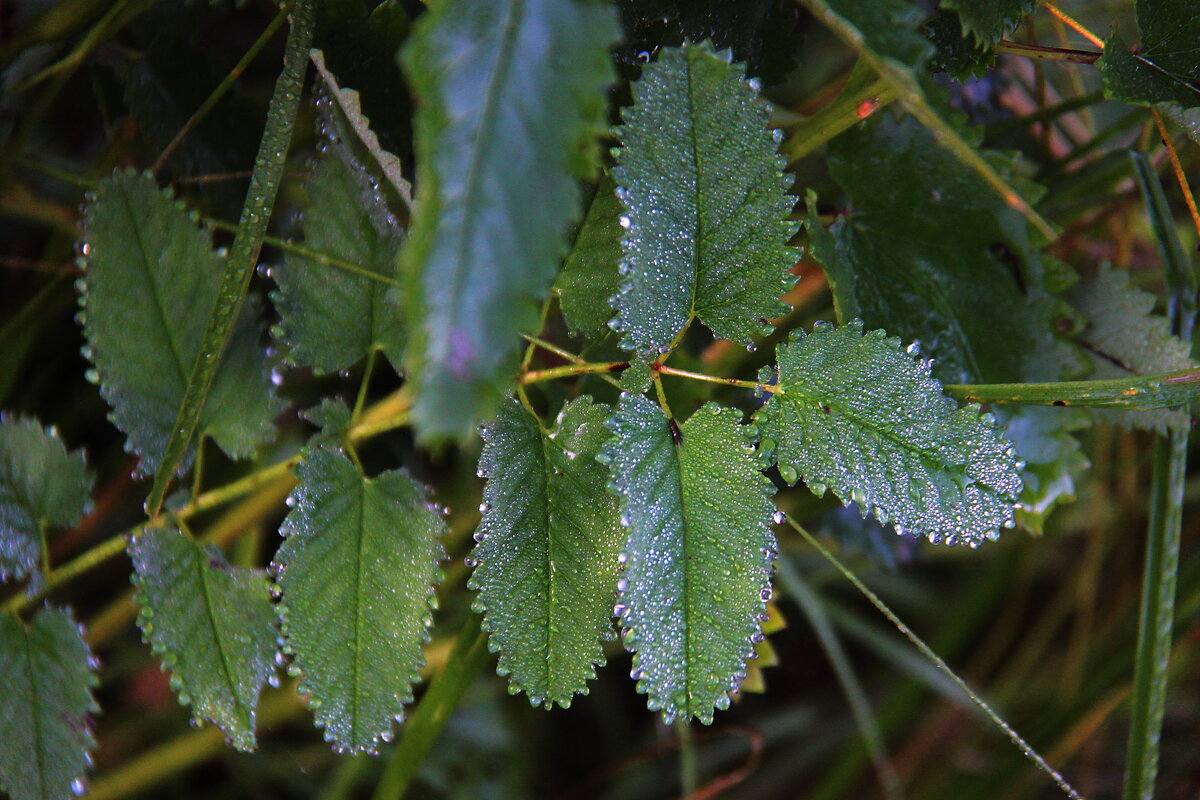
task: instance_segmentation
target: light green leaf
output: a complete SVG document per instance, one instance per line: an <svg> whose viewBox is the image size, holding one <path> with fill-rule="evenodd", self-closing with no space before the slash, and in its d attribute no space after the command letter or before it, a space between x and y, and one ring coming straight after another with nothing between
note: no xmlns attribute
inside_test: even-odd
<svg viewBox="0 0 1200 800"><path fill-rule="evenodd" d="M1109 97L1142 105L1169 104L1177 114L1186 109L1200 106L1200 18L1194 0L1138 0L1136 7L1140 43L1135 53L1115 30L1105 43L1103 55L1098 63L1103 78L1105 92Z"/></svg>
<svg viewBox="0 0 1200 800"><path fill-rule="evenodd" d="M419 107L414 123L419 189L411 233L402 254L413 324L408 357L414 395L413 417L419 437L426 442L469 436L477 419L492 412L513 372L518 333L537 325L537 303L551 286L565 248L568 225L580 210L576 176L589 177L595 170L595 141L604 123L604 88L614 77L607 50L619 36L615 9L602 4L572 0L449 0L433 5L418 22L401 58Z"/></svg>
<svg viewBox="0 0 1200 800"><path fill-rule="evenodd" d="M1020 23L1023 17L1035 8L1037 0L942 0L939 6L956 10L961 21L963 30L971 34L978 43L990 46L1000 39L1010 34Z"/></svg>
<svg viewBox="0 0 1200 800"><path fill-rule="evenodd" d="M306 187L310 200L302 220L306 248L355 265L363 272L352 273L301 254L289 253L284 264L273 271L280 289L274 299L281 318L281 337L292 347L288 358L295 363L314 366L319 372L331 372L351 366L375 349L380 349L397 365L404 346L404 324L399 301L396 261L402 234L375 185L375 179L353 158L349 148L337 140L331 140Z"/></svg>
<svg viewBox="0 0 1200 800"><path fill-rule="evenodd" d="M613 314L609 302L619 284L618 265L621 255L621 229L619 221L623 208L615 193L616 188L611 178L605 175L596 189L580 228L555 285L559 295L563 315L571 332L577 335L596 335Z"/></svg>
<svg viewBox="0 0 1200 800"><path fill-rule="evenodd" d="M571 401L561 411L552 430L542 431L537 420L513 400L503 402L497 420L486 425L479 472L489 479L484 491L484 512L472 558L479 563L469 584L480 592L476 609L485 612L483 628L491 632L490 647L500 653L499 671L510 676L511 691L526 691L532 704L569 706L574 695L588 692L586 684L605 660L600 641L613 638L612 611L619 568L618 553L624 540L616 498L605 492L610 473L594 459L610 435L604 424L612 409L583 397Z"/></svg>
<svg viewBox="0 0 1200 800"><path fill-rule="evenodd" d="M197 717L214 722L240 751L255 749L255 715L260 689L274 675L277 646L276 614L265 577L259 570L231 567L217 547L201 544L173 527L144 529L130 540L127 549L135 569L136 601L139 607L138 625L171 676L171 684L181 703L192 706Z"/></svg>
<svg viewBox="0 0 1200 800"><path fill-rule="evenodd" d="M439 539L446 529L437 509L427 503L424 489L402 471L390 471L366 479L350 460L332 448L314 447L296 471L299 484L288 503L293 506L281 529L286 537L275 558L278 582L283 591L281 610L287 650L295 655L293 669L301 675L301 691L311 696L308 704L325 735L340 750L354 752L373 751L393 737L393 721L402 718L402 708L410 699L423 662L422 645L427 642L434 583L441 577L436 561L444 554Z"/></svg>
<svg viewBox="0 0 1200 800"><path fill-rule="evenodd" d="M777 151L780 136L767 129L769 109L745 79L743 66L730 63L728 54L714 54L706 44L664 49L633 86L634 106L623 111L624 122L619 131L622 144L614 174L625 209L622 271L626 279L612 302L618 313L610 325L622 334L622 344L627 350L664 351L690 322L697 317L720 337L745 345L766 331L765 318L779 316L788 309L778 298L795 282L790 272L798 254L786 244L797 228L787 218L793 202L786 193L791 181L783 176L785 161Z"/></svg>
<svg viewBox="0 0 1200 800"><path fill-rule="evenodd" d="M85 232L81 313L87 344L85 352L95 365L94 377L112 410L111 420L128 437L127 448L141 458L140 470L153 473L163 455L220 286L225 258L212 249L209 234L197 226L197 217L157 187L152 175L120 170L100 183L84 213ZM245 457L274 433L273 418L283 407L274 395L258 342L259 334L255 303L247 303L236 325L200 419L200 434L212 438L230 457Z"/></svg>
<svg viewBox="0 0 1200 800"><path fill-rule="evenodd" d="M38 612L28 627L12 615L0 614L0 734L0 787L14 800L55 800L82 793L86 787L84 774L91 761L88 751L96 745L91 732L91 715L99 710L90 692L96 684L94 660L78 626L67 611L47 609Z"/></svg>
<svg viewBox="0 0 1200 800"><path fill-rule="evenodd" d="M44 429L34 420L0 414L0 581L18 579L36 571L41 556L45 532L48 527L69 527L78 524L89 507L93 481L81 451L68 452L54 428Z"/></svg>
<svg viewBox="0 0 1200 800"><path fill-rule="evenodd" d="M620 496L623 519L630 529L625 552L626 570L617 586L621 593L617 608L623 626L626 647L634 652L632 674L651 709L662 711L667 719L695 717L709 724L715 708L727 708L757 643L771 590L769 581L776 544L771 530L773 485L760 473L750 428L739 424L741 413L709 402L680 427L644 396L625 394L609 426L614 434L601 452L613 471L612 488Z"/></svg>
<svg viewBox="0 0 1200 800"><path fill-rule="evenodd" d="M1187 369L1192 366L1189 344L1171 334L1170 320L1153 312L1156 302L1155 296L1131 286L1129 273L1104 267L1094 280L1078 284L1064 295L1088 322L1078 339L1087 353L1093 369L1090 380L1153 374ZM1164 432L1168 429L1185 430L1191 425L1187 411L1176 409L1162 409L1153 411L1097 411L1102 417L1124 425Z"/></svg>
<svg viewBox="0 0 1200 800"><path fill-rule="evenodd" d="M898 532L927 537L932 541L978 546L984 540L998 538L1000 529L1014 526L1014 505L1022 486L1021 467L1013 445L994 428L989 414L981 418L977 406L957 407L930 373L930 364L903 350L899 338L886 338L880 329L864 334L862 322L856 321L838 328L819 322L809 336L798 330L790 342L778 346L778 389L758 413L764 444L772 441L782 477L790 484L801 478L820 496L828 488L846 504L856 502L862 514L873 513L882 523L894 525Z"/></svg>

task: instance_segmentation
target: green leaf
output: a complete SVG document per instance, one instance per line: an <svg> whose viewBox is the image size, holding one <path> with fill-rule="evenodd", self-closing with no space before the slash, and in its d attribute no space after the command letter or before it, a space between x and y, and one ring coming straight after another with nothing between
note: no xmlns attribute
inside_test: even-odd
<svg viewBox="0 0 1200 800"><path fill-rule="evenodd" d="M607 50L619 35L614 10L601 4L571 0L448 0L434 5L418 22L400 56L418 102L415 130L419 190L411 233L402 254L414 326L408 356L414 396L413 417L419 437L427 442L469 436L477 419L493 411L511 374L519 332L537 325L537 302L551 285L566 246L565 233L580 204L575 176L587 177L595 171L595 141L604 121L604 88L614 77Z"/></svg>
<svg viewBox="0 0 1200 800"><path fill-rule="evenodd" d="M499 672L510 675L511 691L526 691L532 704L569 706L574 695L587 692L587 682L605 661L601 641L613 638L611 619L619 570L618 553L624 540L616 498L605 492L610 473L594 459L610 435L604 424L612 409L585 396L566 404L551 430L540 430L538 420L512 399L501 404L498 419L486 426L479 473L488 479L484 492L484 513L476 537L480 542L471 557L479 563L468 585L479 590L477 609L485 613L483 628L491 632L490 647L500 653Z"/></svg>
<svg viewBox="0 0 1200 800"><path fill-rule="evenodd" d="M929 60L929 66L935 71L942 70L961 82L982 75L995 63L996 53L990 46L979 44L973 36L968 35L957 12L943 7L935 12L926 22L922 30L935 49Z"/></svg>
<svg viewBox="0 0 1200 800"><path fill-rule="evenodd" d="M231 567L217 547L202 544L173 527L144 529L130 540L127 549L135 569L136 601L139 607L138 626L165 668L171 671L171 684L181 703L192 706L197 717L212 721L240 751L255 749L255 714L260 690L274 676L277 647L276 614L265 578L260 570Z"/></svg>
<svg viewBox="0 0 1200 800"><path fill-rule="evenodd" d="M621 594L617 608L623 626L626 647L634 652L632 675L652 710L661 710L667 719L695 717L709 724L715 708L727 708L761 633L761 624L771 592L769 580L776 544L771 530L773 485L760 473L750 427L740 425L741 412L708 403L680 427L644 396L625 394L609 426L614 434L601 452L613 471L612 488L621 497L622 520L630 529L625 552L626 570L618 584Z"/></svg>
<svg viewBox="0 0 1200 800"><path fill-rule="evenodd" d="M425 489L402 471L390 471L366 479L350 460L332 448L314 447L296 471L299 484L288 503L293 507L280 530L287 536L276 556L277 580L283 591L281 610L287 650L295 656L292 669L302 675L301 691L311 696L308 704L325 735L340 750L354 752L373 751L393 737L393 720L402 719L402 707L412 699L412 689L423 663L422 646L427 643L434 583L441 577L436 563L443 553L439 538L446 531L438 510L427 503Z"/></svg>
<svg viewBox="0 0 1200 800"><path fill-rule="evenodd" d="M625 280L613 303L618 313L610 325L622 334L622 346L633 351L664 351L695 317L721 337L745 345L768 330L763 319L780 315L788 309L778 298L795 282L790 273L797 253L786 245L797 226L786 219L791 209L784 159L776 150L781 137L767 128L769 109L744 76L744 69L703 45L664 49L633 86L634 105L623 112L624 122L619 131L622 144L614 174L627 215L622 218Z"/></svg>
<svg viewBox="0 0 1200 800"><path fill-rule="evenodd" d="M0 414L0 581L21 578L36 571L41 557L45 532L48 527L70 527L79 523L89 507L93 481L81 451L68 452L54 428L44 429L34 420Z"/></svg>
<svg viewBox="0 0 1200 800"><path fill-rule="evenodd" d="M845 503L855 502L864 516L868 513L902 533L928 537L932 542L963 543L974 547L1014 524L1014 504L1022 487L1021 467L1013 445L994 428L990 414L981 418L977 405L959 408L930 374L931 366L879 330L866 333L858 320L838 328L819 322L809 336L798 330L789 343L778 345L778 389L758 413L765 445L771 439L782 477L791 484L801 477L818 496L828 488Z"/></svg>
<svg viewBox="0 0 1200 800"><path fill-rule="evenodd" d="M356 265L362 273L339 269L302 254L288 253L285 264L273 271L279 290L274 300L281 317L281 337L292 347L288 358L295 363L314 366L319 372L333 372L353 365L377 348L397 365L404 347L404 324L399 301L396 261L402 234L374 183L375 179L350 155L349 148L335 139L329 143L306 187L310 201L304 212L303 225L306 248Z"/></svg>
<svg viewBox="0 0 1200 800"><path fill-rule="evenodd" d="M1115 30L1105 43L1103 55L1098 63L1104 83L1105 92L1109 97L1140 105L1172 104L1179 111L1200 106L1200 18L1193 0L1138 0L1136 7L1140 44L1134 53Z"/></svg>
<svg viewBox="0 0 1200 800"><path fill-rule="evenodd" d="M983 45L992 45L1000 39L1010 34L1020 23L1023 17L1035 8L1037 0L942 0L940 7L956 10L961 21L963 30L971 34L977 42Z"/></svg>
<svg viewBox="0 0 1200 800"><path fill-rule="evenodd" d="M95 745L91 729L91 715L99 710L90 692L96 684L94 660L78 626L67 611L48 609L38 612L28 627L12 615L0 613L0 704L0 787L14 800L52 800L80 794L87 789L83 774L92 761L88 753Z"/></svg>
<svg viewBox="0 0 1200 800"><path fill-rule="evenodd" d="M610 299L616 292L619 284L618 266L621 256L622 229L619 222L623 207L616 196L616 188L611 178L605 175L596 190L555 286L559 294L562 313L571 332L577 335L593 335L599 333L612 314Z"/></svg>
<svg viewBox="0 0 1200 800"><path fill-rule="evenodd" d="M917 31L925 16L920 8L907 0L877 0L867 3L857 0L830 0L823 4L858 31L864 45L878 56L906 68L916 68L922 66L933 50L930 45Z"/></svg>
<svg viewBox="0 0 1200 800"><path fill-rule="evenodd" d="M1130 285L1129 273L1104 267L1094 280L1077 284L1065 296L1087 321L1087 325L1077 339L1087 352L1093 371L1089 378L1101 379L1179 371L1192 366L1189 344L1171 334L1170 321L1164 316L1154 314L1155 297ZM1165 432L1167 428L1186 431L1191 424L1187 411L1163 409L1154 411L1100 411L1103 417L1125 425Z"/></svg>
<svg viewBox="0 0 1200 800"><path fill-rule="evenodd" d="M827 272L841 320L861 318L868 328L883 328L905 340L918 342L924 354L936 358L935 377L946 383L1003 383L1077 378L1088 366L1055 330L1071 313L1055 294L1074 274L1040 252L1030 225L973 171L936 145L934 136L913 120L879 116L837 138L829 147L830 171L847 192L852 212L827 230L821 228L810 200L809 226L811 251ZM1049 509L1054 500L1074 495L1070 476L1079 464L1075 440L1063 426L1015 425L1019 457L1049 468L1047 448L1054 448L1061 456L1055 479L1029 483L1020 498L1024 507ZM1012 180L1018 166L1012 156L992 151L981 152L1003 178ZM1005 412L1010 424L1023 411ZM1028 195L1036 197L1037 187L1026 187Z"/></svg>
<svg viewBox="0 0 1200 800"><path fill-rule="evenodd" d="M101 393L112 408L111 420L128 437L127 447L141 458L140 470L153 473L163 456L220 284L225 259L212 248L209 234L196 225L196 216L156 186L153 176L120 170L100 183L84 213L85 235L81 311L87 346ZM213 439L231 457L245 457L274 433L272 419L283 407L273 393L261 350L255 304L245 304L200 419L200 433Z"/></svg>

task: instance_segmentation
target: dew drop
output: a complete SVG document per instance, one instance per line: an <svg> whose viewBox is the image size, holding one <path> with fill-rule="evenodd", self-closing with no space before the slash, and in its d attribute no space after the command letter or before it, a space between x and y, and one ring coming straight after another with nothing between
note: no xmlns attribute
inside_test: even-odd
<svg viewBox="0 0 1200 800"><path fill-rule="evenodd" d="M474 568L478 566L479 562L478 560L469 556L464 559L464 565L469 568Z"/></svg>
<svg viewBox="0 0 1200 800"><path fill-rule="evenodd" d="M71 781L70 790L74 796L83 796L88 790L88 785L86 780L80 776Z"/></svg>
<svg viewBox="0 0 1200 800"><path fill-rule="evenodd" d="M772 520L774 524L783 524L786 520L786 516L784 512L780 511L776 511L772 516Z"/></svg>
<svg viewBox="0 0 1200 800"><path fill-rule="evenodd" d="M628 229L631 225L631 220L628 216L622 215L619 219L619 223L622 228Z"/></svg>

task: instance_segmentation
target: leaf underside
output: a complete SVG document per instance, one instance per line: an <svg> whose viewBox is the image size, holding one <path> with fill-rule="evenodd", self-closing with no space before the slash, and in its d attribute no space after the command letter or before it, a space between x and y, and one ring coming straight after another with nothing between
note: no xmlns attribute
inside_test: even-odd
<svg viewBox="0 0 1200 800"><path fill-rule="evenodd" d="M330 141L306 187L311 202L305 210L303 224L305 247L349 263L386 280L376 280L366 275L352 273L301 254L290 253L274 273L279 289L274 301L281 317L282 338L292 347L288 357L295 363L314 366L320 372L333 372L355 364L373 350L381 349L394 364L398 364L404 345L404 327L396 281L401 232L367 170L351 156L350 148L337 139Z"/></svg>
<svg viewBox="0 0 1200 800"><path fill-rule="evenodd" d="M68 527L78 524L89 506L93 481L81 451L69 452L54 429L45 430L34 420L0 414L0 581L20 578L35 572L42 554L43 532L46 527Z"/></svg>
<svg viewBox="0 0 1200 800"><path fill-rule="evenodd" d="M425 501L425 489L400 470L388 471L366 479L349 459L328 446L313 447L297 471L299 484L289 502L293 507L280 530L287 536L276 555L277 580L283 592L281 610L286 647L294 656L293 669L301 675L301 692L310 695L308 704L325 735L340 750L354 752L374 751L393 736L393 721L401 718L423 663L422 647L428 640L434 585L441 575L436 563L443 553L439 538L446 530L439 513Z"/></svg>
<svg viewBox="0 0 1200 800"><path fill-rule="evenodd" d="M604 88L614 76L607 50L619 35L614 9L601 4L562 0L453 0L434 5L419 21L401 55L410 84L419 101L414 130L419 189L410 237L402 254L413 326L406 362L412 375L414 425L422 441L463 439L474 432L476 420L490 413L504 392L521 332L537 325L536 304L550 287L565 249L568 224L579 212L579 195L575 177L589 177L595 170L595 140L604 122Z"/></svg>
<svg viewBox="0 0 1200 800"><path fill-rule="evenodd" d="M152 176L120 170L100 183L84 213L85 242L80 316L101 393L112 409L111 420L127 437L127 447L141 459L140 469L147 474L157 470L173 425L218 292L223 268L223 256L212 249L209 234L197 225L197 218L167 193L159 190ZM273 392L258 341L257 304L248 302L234 329L200 420L200 434L213 439L230 457L245 457L274 433L273 418L283 407Z"/></svg>
<svg viewBox="0 0 1200 800"><path fill-rule="evenodd" d="M611 301L618 314L609 325L622 334L622 346L635 351L663 351L696 316L718 336L744 345L768 331L764 319L781 315L788 309L778 298L795 282L790 272L797 255L787 244L797 227L786 219L792 207L782 156L777 151L780 135L767 129L769 109L745 79L743 66L730 63L728 54L714 54L706 44L664 49L633 86L634 104L623 111L624 123L618 131L622 144L614 174L619 197L625 207L621 288Z"/></svg>
<svg viewBox="0 0 1200 800"><path fill-rule="evenodd" d="M1192 364L1189 343L1171 334L1171 323L1166 317L1153 313L1156 301L1153 295L1131 286L1129 273L1103 267L1095 280L1076 284L1064 296L1085 318L1087 325L1079 336L1093 367L1092 378L1099 379L1144 375L1188 369ZM1179 409L1161 409L1150 411L1096 411L1097 416L1123 425L1164 432L1168 429L1185 430L1191 425L1187 411Z"/></svg>
<svg viewBox="0 0 1200 800"><path fill-rule="evenodd" d="M898 338L889 339L879 330L864 334L862 322L854 321L838 329L821 322L808 336L800 331L778 349L778 389L758 413L765 450L771 440L782 477L791 484L801 477L819 495L828 488L845 503L856 502L862 514L873 513L881 522L893 524L898 532L928 537L931 541L975 545L998 536L1001 528L1014 526L1014 504L1021 489L1021 466L1012 444L980 416L978 406L957 407L930 375L930 364L904 351Z"/></svg>
<svg viewBox="0 0 1200 800"><path fill-rule="evenodd" d="M624 394L609 426L614 435L603 450L630 534L624 553L627 567L619 582L618 612L624 631L625 646L634 653L632 675L652 710L661 710L667 719L696 717L708 724L716 708L727 708L753 654L770 594L770 575L776 546L771 527L773 485L761 473L748 427L740 425L741 412L709 403L676 429L656 404L640 395Z"/></svg>
<svg viewBox="0 0 1200 800"><path fill-rule="evenodd" d="M91 654L80 629L67 611L46 609L37 613L28 627L12 615L0 614L0 749L0 787L14 800L56 800L78 794L75 787L82 787L84 774L91 761L88 753L95 745L91 729L91 715L99 710L90 692L96 683Z"/></svg>
<svg viewBox="0 0 1200 800"><path fill-rule="evenodd" d="M1193 0L1138 0L1136 7L1140 42L1135 53L1115 30L1105 43L1103 55L1098 63L1104 83L1105 92L1109 97L1127 102L1145 105L1163 104L1177 114L1200 105L1200 15Z"/></svg>
<svg viewBox="0 0 1200 800"><path fill-rule="evenodd" d="M196 715L217 725L237 749L252 750L255 746L255 713L260 691L275 671L277 618L265 576L258 570L231 567L217 548L203 545L175 528L148 528L137 534L127 548L135 569L136 601L139 607L138 625L171 676L171 683L181 702L192 706Z"/></svg>
<svg viewBox="0 0 1200 800"><path fill-rule="evenodd" d="M469 584L480 591L476 607L485 613L483 627L491 633L490 646L500 653L499 671L509 674L512 691L526 691L532 704L569 706L573 695L587 692L587 682L605 661L601 641L612 638L612 612L619 567L618 553L624 540L616 498L606 492L609 472L595 457L610 434L603 424L612 410L583 396L565 405L552 429L543 434L536 419L512 399L501 404L497 420L486 425L479 472L489 479L484 491L484 511L472 557L479 563Z"/></svg>

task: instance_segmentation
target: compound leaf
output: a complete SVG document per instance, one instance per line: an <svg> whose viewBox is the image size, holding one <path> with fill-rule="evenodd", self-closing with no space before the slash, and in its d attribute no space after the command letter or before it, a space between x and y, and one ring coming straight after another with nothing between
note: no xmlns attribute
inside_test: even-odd
<svg viewBox="0 0 1200 800"><path fill-rule="evenodd" d="M578 213L579 195L574 175L588 176L595 170L594 142L604 120L604 88L614 76L607 49L619 35L614 8L573 0L450 0L434 5L419 21L401 57L419 103L414 126L419 189L411 233L402 254L414 326L407 359L413 378L415 427L423 441L464 438L474 431L476 419L493 411L509 376L519 332L537 325L536 303L552 283L565 248L568 223Z"/></svg>
<svg viewBox="0 0 1200 800"><path fill-rule="evenodd" d="M289 501L293 507L280 530L287 536L276 555L277 580L283 591L281 610L286 649L294 655L293 667L301 676L301 691L310 695L309 705L325 735L338 749L352 752L373 751L393 736L393 720L400 719L423 664L422 647L428 638L434 584L441 575L436 563L443 553L439 538L446 528L437 510L426 502L425 489L400 470L387 471L373 478L364 477L350 460L329 446L313 447L296 471L299 484Z"/></svg>
<svg viewBox="0 0 1200 800"><path fill-rule="evenodd" d="M225 258L212 249L209 234L197 226L196 217L165 192L158 189L152 175L120 170L100 183L84 213L85 236L80 314L88 344L85 351L95 366L94 377L112 410L111 419L127 438L127 447L140 457L142 472L155 472L164 452L219 289ZM283 408L274 394L258 343L257 305L248 302L237 322L200 419L200 434L212 438L230 457L244 457L273 434L273 417Z"/></svg>
<svg viewBox="0 0 1200 800"><path fill-rule="evenodd" d="M288 252L286 262L273 272L280 289L274 299L281 318L281 336L291 347L289 358L296 363L314 366L320 372L331 372L351 366L376 348L383 351L393 363L398 365L405 339L396 275L401 233L367 170L353 158L349 149L336 139L329 143L306 187L310 200L302 218L306 248L354 265L360 271L352 272L301 253Z"/></svg>
<svg viewBox="0 0 1200 800"><path fill-rule="evenodd" d="M770 526L773 511L771 483L761 473L748 426L739 425L742 412L708 403L680 427L644 396L624 394L609 426L614 434L601 452L612 470L612 487L621 499L622 521L628 525L629 537L624 554L627 567L617 586L621 593L617 609L623 626L626 647L634 652L632 677L638 681L638 691L648 695L648 705L669 719L695 717L711 723L714 708L726 708L758 640L770 590L769 581L776 544Z"/></svg>
<svg viewBox="0 0 1200 800"><path fill-rule="evenodd" d="M864 516L869 512L904 533L973 546L998 537L1001 528L1014 526L1014 504L1022 487L1021 466L1013 447L974 406L959 408L930 374L930 364L904 351L898 338L886 338L882 330L866 333L858 320L839 328L820 322L808 336L798 330L789 343L778 346L778 389L758 413L764 444L771 440L781 475L790 484L801 478L819 495L828 488L845 503L856 502Z"/></svg>
<svg viewBox="0 0 1200 800"><path fill-rule="evenodd" d="M1103 268L1094 280L1078 284L1064 295L1088 322L1078 339L1085 349L1093 368L1092 378L1101 379L1153 374L1187 369L1192 366L1189 343L1171 334L1170 320L1154 313L1155 297L1130 285L1130 273ZM1098 413L1123 424L1164 432L1168 428L1185 431L1191 423L1187 412L1175 408L1149 411L1103 411Z"/></svg>
<svg viewBox="0 0 1200 800"><path fill-rule="evenodd" d="M616 186L607 174L600 182L555 285L559 295L563 316L571 333L578 335L597 334L613 314L609 302L619 284L618 264L620 260L622 229L619 222L623 208L615 193Z"/></svg>
<svg viewBox="0 0 1200 800"><path fill-rule="evenodd" d="M138 626L165 668L171 671L171 683L181 702L192 706L196 716L213 722L239 750L252 750L255 746L255 714L260 690L274 673L277 648L276 614L265 577L259 570L231 567L216 547L199 543L176 528L147 528L132 537L127 549L135 569L136 601L139 607Z"/></svg>
<svg viewBox="0 0 1200 800"><path fill-rule="evenodd" d="M1105 91L1109 97L1132 103L1145 105L1166 104L1177 112L1200 106L1200 18L1193 0L1138 0L1136 8L1140 45L1134 53L1115 30L1105 44L1103 56L1098 63L1103 78Z"/></svg>
<svg viewBox="0 0 1200 800"><path fill-rule="evenodd" d="M786 219L792 206L777 134L767 129L769 109L744 76L744 69L703 45L664 49L633 86L634 105L623 112L624 122L619 131L622 144L614 174L627 215L622 218L625 280L612 302L618 313L610 325L622 334L623 347L643 352L664 350L695 317L721 337L745 345L766 331L764 319L781 315L788 307L778 299L795 281L790 272L797 254L786 244L797 228Z"/></svg>
<svg viewBox="0 0 1200 800"><path fill-rule="evenodd" d="M85 790L84 774L91 761L88 753L95 745L91 729L91 714L99 711L90 691L96 684L94 661L80 629L67 611L46 609L37 613L28 627L10 614L0 614L0 733L0 787L14 800L53 800L80 794Z"/></svg>
<svg viewBox="0 0 1200 800"><path fill-rule="evenodd" d="M537 420L513 400L503 402L497 419L485 427L480 472L489 479L484 491L484 512L472 557L479 562L469 584L479 590L478 609L485 612L483 627L491 633L491 648L500 652L499 670L510 675L512 691L524 690L533 704L569 706L573 695L587 692L586 683L605 660L600 641L612 638L612 611L619 571L618 553L624 540L616 498L605 492L610 473L594 459L610 435L604 424L612 410L584 396L565 405L551 430L542 431Z"/></svg>
<svg viewBox="0 0 1200 800"><path fill-rule="evenodd" d="M36 572L42 549L44 532L49 527L69 527L78 524L89 506L93 480L81 451L68 452L54 428L44 429L34 420L0 414L0 581L18 578Z"/></svg>

